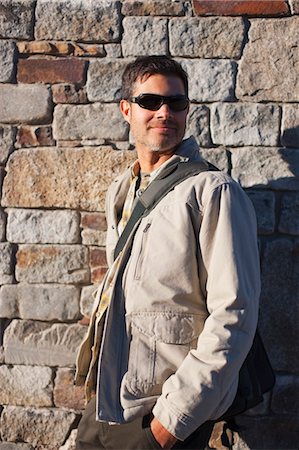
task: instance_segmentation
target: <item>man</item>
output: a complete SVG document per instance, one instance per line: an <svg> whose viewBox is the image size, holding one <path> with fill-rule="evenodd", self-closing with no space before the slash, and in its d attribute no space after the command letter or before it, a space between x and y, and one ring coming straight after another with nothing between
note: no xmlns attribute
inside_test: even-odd
<svg viewBox="0 0 299 450"><path fill-rule="evenodd" d="M117 242L131 214L137 197L155 180L165 177L177 163L202 160L194 138L183 140L189 107L187 75L179 64L167 57L139 57L128 65L123 75L121 110L123 117L129 124L135 142L138 159L131 168L113 182L107 193L107 256L110 268L97 294L88 334L80 350L77 371L77 384L85 383L87 395L90 400L79 426L77 442L77 450L91 449L206 448L213 420L222 416L233 401L238 383L238 372L251 345L256 328L260 285L259 278L259 262L256 238L255 216L250 202L238 184L223 172L206 170L179 183L163 198L151 212L140 220L131 233L121 253L114 259L113 253Z"/></svg>

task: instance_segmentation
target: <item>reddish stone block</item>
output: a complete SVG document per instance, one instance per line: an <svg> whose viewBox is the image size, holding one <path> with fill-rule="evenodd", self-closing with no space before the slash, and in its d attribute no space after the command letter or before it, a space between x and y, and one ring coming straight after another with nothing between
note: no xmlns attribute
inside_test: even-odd
<svg viewBox="0 0 299 450"><path fill-rule="evenodd" d="M19 127L17 135L16 146L18 148L22 147L43 146L50 146L55 145L55 141L52 136L52 126L33 126L23 125Z"/></svg>
<svg viewBox="0 0 299 450"><path fill-rule="evenodd" d="M18 64L17 81L23 83L84 83L86 62L75 58L63 58L55 59L35 58L33 59L19 59Z"/></svg>
<svg viewBox="0 0 299 450"><path fill-rule="evenodd" d="M83 410L85 406L84 393L84 387L79 387L74 385L74 381L75 371L72 369L66 368L58 369L57 374L55 379L54 396L54 403L56 407L66 408L70 409L79 410Z"/></svg>
<svg viewBox="0 0 299 450"><path fill-rule="evenodd" d="M244 0L242 1L220 0L193 0L193 9L196 15L201 16L213 15L226 16L239 16L243 15L252 16L280 16L289 15L289 9L287 1L279 0L274 1L268 0L258 1L254 0L248 1Z"/></svg>
<svg viewBox="0 0 299 450"><path fill-rule="evenodd" d="M54 103L73 104L80 104L88 102L85 87L81 88L79 86L67 84L59 84L52 86L52 90L53 98Z"/></svg>
<svg viewBox="0 0 299 450"><path fill-rule="evenodd" d="M106 267L98 267L100 268L93 269L91 272L91 282L94 284L100 284L104 277L106 273L107 269Z"/></svg>
<svg viewBox="0 0 299 450"><path fill-rule="evenodd" d="M104 213L82 213L81 216L81 227L85 229L85 228L104 231L107 229L106 218Z"/></svg>
<svg viewBox="0 0 299 450"><path fill-rule="evenodd" d="M92 247L91 246L89 256L90 254L90 265L92 268L97 267L107 266L106 255L105 249L97 247Z"/></svg>

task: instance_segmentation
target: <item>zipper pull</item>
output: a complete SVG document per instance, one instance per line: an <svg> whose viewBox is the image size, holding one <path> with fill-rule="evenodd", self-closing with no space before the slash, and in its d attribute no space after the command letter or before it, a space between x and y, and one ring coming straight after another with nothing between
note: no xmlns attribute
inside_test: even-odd
<svg viewBox="0 0 299 450"><path fill-rule="evenodd" d="M146 227L144 228L143 233L146 233L150 227L151 225L151 223L147 223Z"/></svg>

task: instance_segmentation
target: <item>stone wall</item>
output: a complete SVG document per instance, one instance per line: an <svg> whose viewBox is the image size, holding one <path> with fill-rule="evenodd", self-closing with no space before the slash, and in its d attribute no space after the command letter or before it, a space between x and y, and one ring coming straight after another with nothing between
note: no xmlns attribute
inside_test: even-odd
<svg viewBox="0 0 299 450"><path fill-rule="evenodd" d="M73 387L74 360L78 346L86 330L82 318L90 313L91 293L102 278L106 268L104 200L107 184L135 158L127 127L120 115L117 103L120 97L120 77L125 64L137 55L168 54L182 62L190 77L190 98L192 102L187 134L194 134L205 157L232 175L246 189L256 209L258 221L263 286L261 299L260 328L277 375L277 385L261 406L238 420L242 428L235 435L234 449L289 449L298 447L299 411L299 343L298 339L299 207L299 5L299 1L240 1L126 0L120 1L100 0L0 0L0 175L1 189L0 230L0 429L0 449L47 450L71 449L81 411L84 405L82 389Z"/></svg>

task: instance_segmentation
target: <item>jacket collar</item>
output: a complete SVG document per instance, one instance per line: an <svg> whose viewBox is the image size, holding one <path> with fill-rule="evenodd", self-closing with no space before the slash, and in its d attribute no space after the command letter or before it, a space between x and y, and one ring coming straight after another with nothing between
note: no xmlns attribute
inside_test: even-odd
<svg viewBox="0 0 299 450"><path fill-rule="evenodd" d="M122 210L129 187L132 174L132 164L131 167L115 179L109 189L109 196L112 202L114 225L116 225ZM170 170L172 165L176 164L180 161L189 161L191 162L204 161L199 152L199 147L194 137L192 136L182 141L175 152L161 167L161 172L159 169L159 173ZM133 167L136 163L136 160L133 164Z"/></svg>

